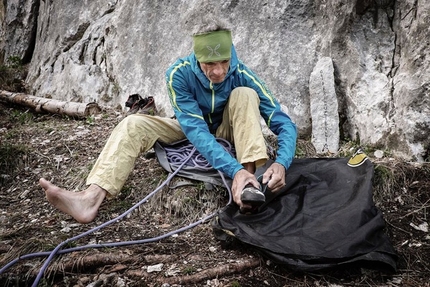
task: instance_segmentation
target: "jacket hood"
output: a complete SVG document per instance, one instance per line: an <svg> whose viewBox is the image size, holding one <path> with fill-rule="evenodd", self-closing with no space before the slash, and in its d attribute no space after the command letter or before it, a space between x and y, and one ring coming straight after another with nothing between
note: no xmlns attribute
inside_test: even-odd
<svg viewBox="0 0 430 287"><path fill-rule="evenodd" d="M189 56L189 60L191 64L192 70L193 72L201 83L205 88L210 88L210 82L201 69L194 52ZM229 71L227 73L226 78L230 77L230 76L236 69L238 62L239 62L237 56L234 45L232 45L231 50L231 55ZM217 84L212 84L215 89L219 86L222 86L225 81L222 82Z"/></svg>

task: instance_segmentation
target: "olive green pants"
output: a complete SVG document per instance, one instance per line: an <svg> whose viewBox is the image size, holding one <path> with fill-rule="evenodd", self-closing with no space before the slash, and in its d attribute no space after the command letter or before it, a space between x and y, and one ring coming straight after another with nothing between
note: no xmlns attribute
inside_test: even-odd
<svg viewBox="0 0 430 287"><path fill-rule="evenodd" d="M134 114L128 116L121 121L112 132L90 173L87 179L87 184L96 184L108 192L108 199L117 196L134 167L135 161L140 154L152 148L156 141L171 143L186 138L177 120L163 117L140 114ZM255 91L245 87L240 87L233 90L223 114L223 120L216 132L216 137L225 139L234 144L237 158L240 163L255 162L257 167L264 165L268 157L265 142L260 124L259 99Z"/></svg>

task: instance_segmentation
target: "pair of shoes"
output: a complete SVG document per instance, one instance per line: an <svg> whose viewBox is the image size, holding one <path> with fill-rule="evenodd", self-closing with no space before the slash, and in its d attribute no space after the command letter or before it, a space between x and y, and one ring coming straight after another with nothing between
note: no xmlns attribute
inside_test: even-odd
<svg viewBox="0 0 430 287"><path fill-rule="evenodd" d="M241 213L245 213L249 212L253 213L257 212L259 207L263 204L265 203L266 197L265 199L265 194L259 189L255 187L251 184L249 184L242 190L241 195L241 200L244 204L251 205L251 210L241 210Z"/></svg>
<svg viewBox="0 0 430 287"><path fill-rule="evenodd" d="M143 98L138 94L133 94L128 97L128 98L125 104L125 106L130 108L131 109L127 112L127 116L133 114L139 113L141 114L156 115L158 112L156 108L154 98L151 96L144 98Z"/></svg>

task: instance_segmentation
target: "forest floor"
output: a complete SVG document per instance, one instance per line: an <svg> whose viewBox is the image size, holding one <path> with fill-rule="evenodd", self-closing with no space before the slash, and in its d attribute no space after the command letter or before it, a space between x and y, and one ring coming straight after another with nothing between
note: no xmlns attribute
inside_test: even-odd
<svg viewBox="0 0 430 287"><path fill-rule="evenodd" d="M245 244L235 244L226 248L215 237L209 221L173 235L144 243L105 248L89 248L60 255L53 258L38 286L233 286L304 286L308 287L331 286L430 286L430 235L428 229L430 202L430 167L428 163L420 164L393 159L386 151L384 158L375 158L371 149L365 150L376 167L373 182L374 203L382 211L386 224L386 230L399 257L397 270L394 274L362 268L350 268L326 270L315 272L296 272L283 265L275 264ZM106 110L97 116L79 119L50 114L40 114L15 105L0 102L0 269L20 256L53 250L60 243L116 218L155 190L169 176L151 152L136 159L136 166L117 199L104 201L94 222L87 224L78 224L71 217L56 210L47 202L38 181L41 176L62 187L75 191L85 188L85 179L113 128L125 115L120 112ZM71 248L106 242L134 241L162 236L198 220L225 206L228 201L227 189L207 190L203 184L194 181L192 185L173 188L166 186L124 218L81 238L67 242L66 247ZM46 255L20 259L0 274L0 286L31 286L46 259ZM299 140L296 154L300 157L317 157L308 140ZM345 143L339 156L350 156L354 147L353 143Z"/></svg>
<svg viewBox="0 0 430 287"><path fill-rule="evenodd" d="M430 236L428 230L428 213L430 205L430 169L428 165L420 165L387 158L375 159L374 198L375 204L384 214L388 233L399 256L398 273L388 274L374 270L360 269L333 270L308 273L295 272L284 266L275 264L262 257L251 248L240 244L226 250L215 237L209 221L180 233L154 242L102 249L88 249L65 254L54 258L39 286L163 286L252 286L429 286L430 270ZM83 189L88 174L112 129L124 115L111 111L97 116L79 120L48 114L36 114L19 107L0 104L0 268L19 256L44 251L49 251L65 240L87 231L117 217L157 188L167 178L167 173L150 153L139 157L134 170L125 185L118 199L104 201L95 222L88 224L78 224L70 217L53 208L45 199L43 190L38 184L39 178L44 177L58 185L76 191ZM125 218L115 223L75 241L69 242L67 246L72 247L103 242L122 242L157 237L187 225L223 207L228 201L226 190L208 191L203 184L195 184L174 189L164 188ZM35 279L46 257L37 257L21 260L0 275L0 286L30 286ZM302 157L314 157L307 141L299 140L298 150Z"/></svg>

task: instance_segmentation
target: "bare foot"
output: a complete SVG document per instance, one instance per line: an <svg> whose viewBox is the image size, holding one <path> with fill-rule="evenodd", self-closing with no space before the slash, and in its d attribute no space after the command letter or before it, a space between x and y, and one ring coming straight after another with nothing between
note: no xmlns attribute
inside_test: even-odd
<svg viewBox="0 0 430 287"><path fill-rule="evenodd" d="M47 200L55 207L63 212L72 216L77 221L81 223L88 223L94 220L101 204L106 195L106 191L97 185L90 185L86 190L79 192L73 192L60 188L43 178L40 178L39 183L45 191Z"/></svg>

